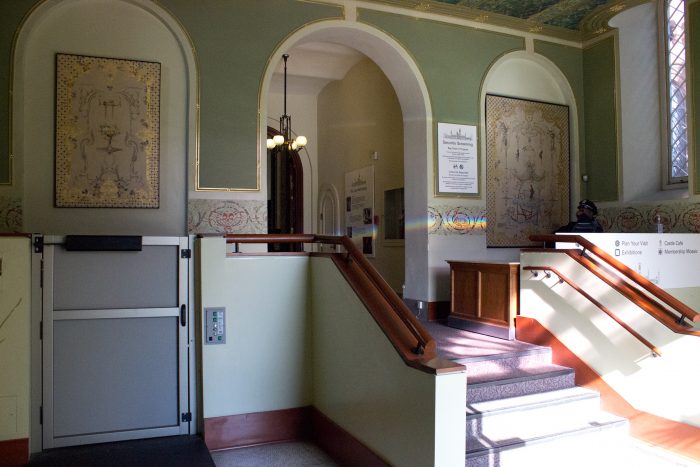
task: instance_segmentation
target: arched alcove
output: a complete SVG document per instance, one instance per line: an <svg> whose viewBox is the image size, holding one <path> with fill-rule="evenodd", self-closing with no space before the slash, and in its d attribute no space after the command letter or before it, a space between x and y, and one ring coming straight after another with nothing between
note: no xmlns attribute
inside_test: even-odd
<svg viewBox="0 0 700 467"><path fill-rule="evenodd" d="M35 8L22 24L14 46L13 81L13 147L18 167L18 188L22 193L24 215L23 230L55 234L114 234L181 235L186 234L187 186L188 155L193 162L197 147L196 124L197 69L192 46L180 25L169 13L153 2L142 0L78 0L72 1L46 0ZM156 62L160 63L161 73L160 112L159 209L54 208L54 161L55 57L57 53Z"/></svg>
<svg viewBox="0 0 700 467"><path fill-rule="evenodd" d="M325 21L308 26L288 37L272 54L261 84L259 109L267 109L269 89L277 57L294 46L307 42L325 42L347 46L357 50L373 61L388 78L395 91L401 107L404 127L404 173L406 224L418 227L406 230L406 264L405 269L406 299L427 300L431 281L428 270L427 230L428 164L432 162L432 117L427 88L422 76L410 55L391 37L367 25L343 21ZM268 117L261 111L260 128L266 128ZM265 135L261 131L259 148L265 149Z"/></svg>
<svg viewBox="0 0 700 467"><path fill-rule="evenodd" d="M562 71L548 59L538 54L522 51L517 51L505 55L495 61L489 70L484 80L480 96L480 107L485 109L486 94L492 94L565 105L569 107L570 143L570 203L576 203L576 193L580 192L579 171L579 126L577 105L572 88ZM482 135L481 142L481 152L484 159L486 154L486 139ZM481 179L486 181L486 163L481 166ZM485 113L481 113L481 127L485 128Z"/></svg>

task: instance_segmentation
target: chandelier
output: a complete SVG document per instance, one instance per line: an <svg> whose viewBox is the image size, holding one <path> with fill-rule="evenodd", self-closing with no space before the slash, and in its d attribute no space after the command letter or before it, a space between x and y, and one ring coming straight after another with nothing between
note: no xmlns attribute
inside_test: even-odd
<svg viewBox="0 0 700 467"><path fill-rule="evenodd" d="M292 140L291 135L291 117L287 113L287 61L290 55L286 54L283 54L284 64L284 113L280 118L280 134L267 139L267 149L273 149L285 145L288 149L295 150L303 148L307 143L307 137L300 135Z"/></svg>

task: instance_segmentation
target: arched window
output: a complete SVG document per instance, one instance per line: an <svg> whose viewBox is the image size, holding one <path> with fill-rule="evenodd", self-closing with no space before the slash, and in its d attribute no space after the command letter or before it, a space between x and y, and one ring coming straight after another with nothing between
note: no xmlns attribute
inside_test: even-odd
<svg viewBox="0 0 700 467"><path fill-rule="evenodd" d="M669 186L688 182L688 140L687 121L686 60L685 0L664 0L663 4L664 32L664 60L667 109L666 116L667 128L668 156L665 164L665 184Z"/></svg>

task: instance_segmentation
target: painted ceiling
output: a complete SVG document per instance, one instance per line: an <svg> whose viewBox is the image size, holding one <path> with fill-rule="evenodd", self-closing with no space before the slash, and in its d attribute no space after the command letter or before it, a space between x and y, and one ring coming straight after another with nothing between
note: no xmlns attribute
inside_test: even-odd
<svg viewBox="0 0 700 467"><path fill-rule="evenodd" d="M579 30L583 19L597 8L607 4L616 3L609 0L434 0L435 2L470 8L535 22L542 24L574 30Z"/></svg>

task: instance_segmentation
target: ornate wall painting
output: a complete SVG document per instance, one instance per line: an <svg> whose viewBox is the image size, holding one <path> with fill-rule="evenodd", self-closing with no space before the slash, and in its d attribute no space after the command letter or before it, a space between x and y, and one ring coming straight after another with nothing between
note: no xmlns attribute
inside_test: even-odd
<svg viewBox="0 0 700 467"><path fill-rule="evenodd" d="M62 54L56 55L56 142L55 201L56 207L115 208L159 208L159 185L160 63Z"/></svg>
<svg viewBox="0 0 700 467"><path fill-rule="evenodd" d="M567 106L492 95L486 95L487 180L487 247L520 247L533 245L527 237L534 234L546 234L569 222L569 157L569 110Z"/></svg>

